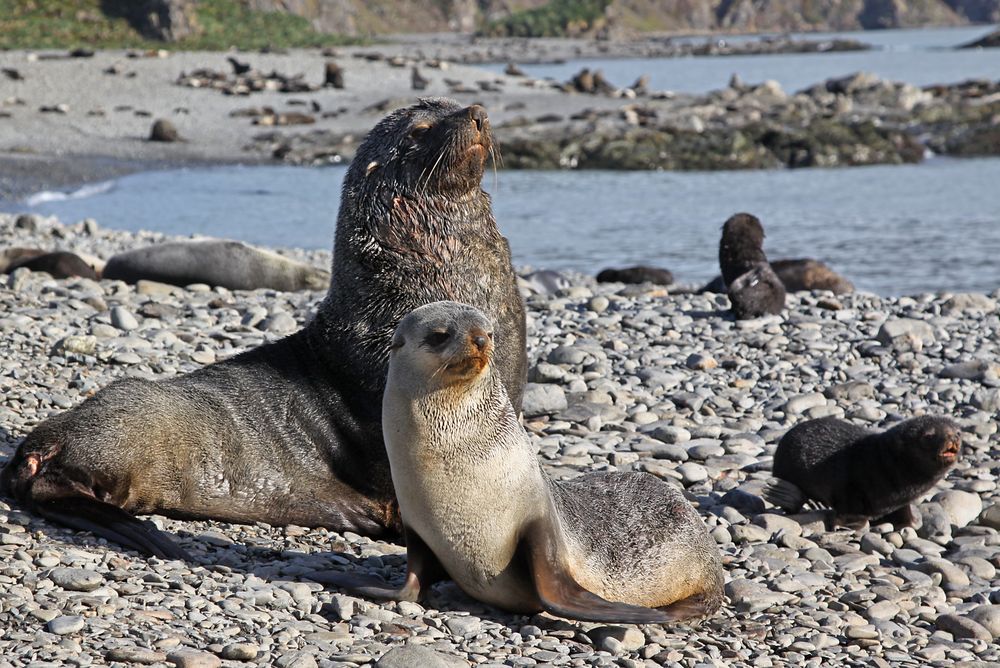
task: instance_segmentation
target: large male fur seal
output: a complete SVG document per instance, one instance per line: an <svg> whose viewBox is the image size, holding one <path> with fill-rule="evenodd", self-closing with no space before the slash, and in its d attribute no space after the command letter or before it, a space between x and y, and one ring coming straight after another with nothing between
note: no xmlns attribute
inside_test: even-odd
<svg viewBox="0 0 1000 668"><path fill-rule="evenodd" d="M764 233L759 220L750 214L738 213L729 218L724 224L719 249L719 260L723 279L727 285L732 311L737 319L745 319L780 313L784 307L786 290L770 266L762 248Z"/></svg>
<svg viewBox="0 0 1000 668"><path fill-rule="evenodd" d="M267 288L281 291L324 290L329 286L330 278L329 272L238 241L207 239L156 244L114 255L107 261L102 277L133 283L144 279L181 286L198 283L240 290Z"/></svg>
<svg viewBox="0 0 1000 668"><path fill-rule="evenodd" d="M909 527L915 520L911 503L930 490L957 460L961 450L961 434L957 425L949 419L927 416L902 422L882 433L873 432L840 419L829 417L812 420L796 425L780 441L774 456L772 471L776 479L764 491L765 498L789 512L797 512L807 498L829 506L836 513L834 524L855 526L869 519Z"/></svg>
<svg viewBox="0 0 1000 668"><path fill-rule="evenodd" d="M699 516L678 490L647 473L594 473L563 482L551 481L543 472L492 363L504 342L493 342L493 325L485 314L465 304L442 302L418 308L403 319L393 337L388 379L383 401L383 428L406 537L408 564L407 581L398 589L345 574L329 574L322 579L373 597L414 600L433 582L450 575L468 595L506 610L523 614L545 610L564 617L598 621L665 622L706 615L717 609L723 598L720 554Z"/></svg>
<svg viewBox="0 0 1000 668"><path fill-rule="evenodd" d="M498 323L497 336L506 351L495 360L507 390L519 407L526 374L524 306L516 286L507 241L498 233L488 197L480 184L492 140L485 109L444 99L427 99L387 116L368 134L346 176L337 226L331 286L312 323L294 335L180 377L155 382L133 379L118 381L71 411L44 422L25 439L0 476L2 489L47 518L97 531L111 539L149 553L173 556L181 554L165 536L148 528L129 514L156 512L178 518L208 518L239 522L293 523L376 535L400 527L381 430L381 402L393 329L404 314L423 304L446 298L461 299L480 307Z"/></svg>

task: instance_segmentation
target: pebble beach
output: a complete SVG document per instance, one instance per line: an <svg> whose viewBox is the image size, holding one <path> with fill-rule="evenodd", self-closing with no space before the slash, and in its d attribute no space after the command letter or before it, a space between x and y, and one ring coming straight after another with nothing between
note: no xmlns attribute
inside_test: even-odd
<svg viewBox="0 0 1000 668"><path fill-rule="evenodd" d="M1000 664L1000 558L997 415L1000 410L1000 288L989 294L924 294L888 298L870 294L794 293L781 315L736 323L728 313L728 297L649 285L596 284L590 276L566 275L565 287L547 292L529 278L522 285L528 309L529 382L524 399L524 424L548 473L557 479L595 470L645 470L684 489L722 550L728 601L716 615L692 625L616 626L503 613L466 597L452 582L436 586L427 604L369 602L322 585L323 572L348 569L398 580L405 571L405 547L358 536L300 527L245 526L150 517L196 559L193 563L145 558L87 534L56 526L0 498L0 668L63 666L279 666L283 668L522 666L720 667L725 666L987 666ZM162 378L189 371L290 333L308 321L323 293L286 293L68 279L17 269L0 281L0 465L39 421L66 410L121 376ZM965 447L961 460L921 503L919 528L826 529L819 511L788 517L759 498L775 447L786 430L805 419L833 415L880 431L902 419L925 414L951 416L962 427ZM95 222L0 214L0 245L57 248L101 257L169 238L159 234L112 231ZM327 268L330 252L285 249L288 256Z"/></svg>

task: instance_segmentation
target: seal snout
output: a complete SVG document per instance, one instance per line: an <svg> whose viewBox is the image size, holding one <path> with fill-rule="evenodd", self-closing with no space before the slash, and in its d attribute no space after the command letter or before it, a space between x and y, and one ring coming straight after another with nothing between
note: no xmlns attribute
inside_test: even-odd
<svg viewBox="0 0 1000 668"><path fill-rule="evenodd" d="M477 132L483 132L484 127L488 125L488 115L486 109L482 106L477 104L467 108L467 112Z"/></svg>

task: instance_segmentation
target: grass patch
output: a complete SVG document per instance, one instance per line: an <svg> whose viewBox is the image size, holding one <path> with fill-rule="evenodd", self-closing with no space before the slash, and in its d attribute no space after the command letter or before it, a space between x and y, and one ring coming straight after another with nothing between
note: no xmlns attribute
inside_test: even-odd
<svg viewBox="0 0 1000 668"><path fill-rule="evenodd" d="M518 11L505 18L490 22L485 25L482 33L492 36L532 37L560 37L580 34L595 28L603 19L610 0L552 0L546 4L533 9Z"/></svg>
<svg viewBox="0 0 1000 668"><path fill-rule="evenodd" d="M0 0L0 49L143 48L169 48L177 50L208 50L317 47L355 43L356 39L316 32L306 18L280 12L253 12L238 0L201 0L196 7L196 20L201 29L200 33L174 43L165 43L150 39L139 33L131 23L118 12L103 12L102 6L127 5L131 0L112 2L104 0Z"/></svg>

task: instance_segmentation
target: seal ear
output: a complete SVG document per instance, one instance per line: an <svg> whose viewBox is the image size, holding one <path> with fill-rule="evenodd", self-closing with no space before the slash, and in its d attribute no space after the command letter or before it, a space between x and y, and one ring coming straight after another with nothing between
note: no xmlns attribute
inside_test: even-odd
<svg viewBox="0 0 1000 668"><path fill-rule="evenodd" d="M405 345L405 338L401 333L397 331L394 335L390 343L390 352L393 352L401 348Z"/></svg>

